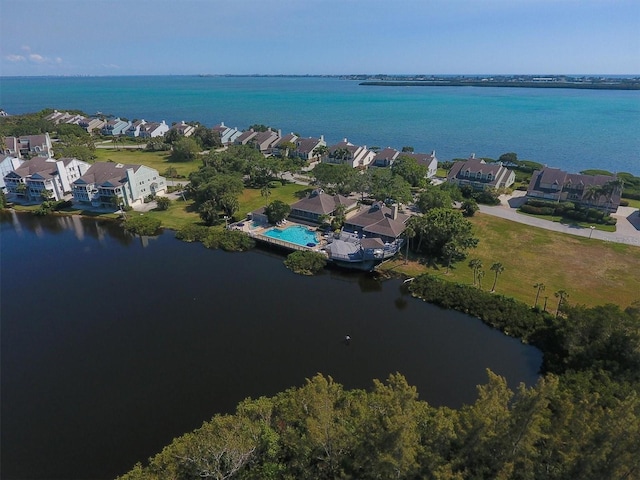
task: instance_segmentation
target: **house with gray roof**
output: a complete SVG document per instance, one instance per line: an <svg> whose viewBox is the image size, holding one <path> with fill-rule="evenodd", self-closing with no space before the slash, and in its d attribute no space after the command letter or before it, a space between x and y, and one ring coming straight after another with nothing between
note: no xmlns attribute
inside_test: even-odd
<svg viewBox="0 0 640 480"><path fill-rule="evenodd" d="M321 189L315 189L310 195L295 203L291 207L290 217L308 221L315 223L320 223L320 216L334 216L338 207L343 205L345 214L352 211L357 208L357 200L339 195L331 195L327 194Z"/></svg>
<svg viewBox="0 0 640 480"><path fill-rule="evenodd" d="M397 158L399 157L400 153L399 151L391 147L387 147L377 152L372 161L371 164L372 167L381 167L383 168L390 167Z"/></svg>
<svg viewBox="0 0 640 480"><path fill-rule="evenodd" d="M195 131L195 127L186 123L183 121L179 122L181 123L177 123L171 126L170 130L174 130L178 132L178 134L183 135L181 136L187 137L191 136Z"/></svg>
<svg viewBox="0 0 640 480"><path fill-rule="evenodd" d="M436 157L436 153L434 149L430 154L419 153L409 152L401 152L398 158L402 157L406 157L413 158L418 164L426 167L427 171L426 178L431 178L435 176L437 172L438 165L438 161Z"/></svg>
<svg viewBox="0 0 640 480"><path fill-rule="evenodd" d="M1 153L14 156L18 158L26 159L36 157L48 158L53 156L53 149L51 139L48 133L34 135L27 135L16 137L5 137L3 150Z"/></svg>
<svg viewBox="0 0 640 480"><path fill-rule="evenodd" d="M253 130L254 129L250 129L248 130L243 132L235 139L233 143L237 145L245 145L249 143L258 133Z"/></svg>
<svg viewBox="0 0 640 480"><path fill-rule="evenodd" d="M354 168L366 168L373 160L376 153L364 146L358 146L353 144L345 138L342 141L329 147L329 155L323 159L324 162L336 164L347 164Z"/></svg>
<svg viewBox="0 0 640 480"><path fill-rule="evenodd" d="M115 118L106 122L101 131L103 135L119 135L124 134L128 128L132 125L132 122L123 120L119 118Z"/></svg>
<svg viewBox="0 0 640 480"><path fill-rule="evenodd" d="M319 159L320 155L318 155L317 151L318 147L326 147L326 143L322 134L319 138L312 137L304 138L298 138L295 143L296 147L294 152L295 156L309 162Z"/></svg>
<svg viewBox="0 0 640 480"><path fill-rule="evenodd" d="M569 173L558 168L545 167L541 170L536 170L532 175L527 191L527 197L559 202L568 201L589 207L602 209L611 213L616 211L620 204L622 189L621 185L616 185L617 177L606 175L589 175Z"/></svg>
<svg viewBox="0 0 640 480"><path fill-rule="evenodd" d="M74 158L64 158L58 159L37 157L25 162L4 176L4 181L8 192L15 201L40 201L44 190L48 191L53 200L62 200L72 189L71 184L89 169L89 164Z"/></svg>
<svg viewBox="0 0 640 480"><path fill-rule="evenodd" d="M72 183L72 190L74 201L82 205L88 205L101 208L115 208L114 203L134 207L143 203L145 198L151 195L163 194L166 190L166 179L158 174L157 170L143 165L106 162L96 162L87 170L83 176Z"/></svg>
<svg viewBox="0 0 640 480"><path fill-rule="evenodd" d="M227 127L222 121L220 124L213 127L213 130L219 133L221 142L224 145L234 144L235 140L243 133L237 128L233 128Z"/></svg>
<svg viewBox="0 0 640 480"><path fill-rule="evenodd" d="M343 228L344 231L363 235L368 238L379 238L385 243L390 243L395 241L401 236L405 229L409 216L399 213L398 205L393 205L391 208L386 206L383 202L376 202L369 206L363 205L357 213L347 218Z"/></svg>
<svg viewBox="0 0 640 480"><path fill-rule="evenodd" d="M447 176L447 181L455 184L459 186L468 185L477 190L482 190L490 188L506 188L512 185L515 180L515 173L511 170L505 167L501 162L491 163L486 163L484 160L475 158L473 154L468 160L455 162Z"/></svg>
<svg viewBox="0 0 640 480"><path fill-rule="evenodd" d="M249 143L257 148L260 152L265 153L269 152L274 145L280 138L279 133L270 129L263 132L258 132L250 139Z"/></svg>

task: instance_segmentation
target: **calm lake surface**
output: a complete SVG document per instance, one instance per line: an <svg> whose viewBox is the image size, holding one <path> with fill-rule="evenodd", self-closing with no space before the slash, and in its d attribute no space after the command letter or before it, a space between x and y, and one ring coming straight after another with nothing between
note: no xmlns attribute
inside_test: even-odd
<svg viewBox="0 0 640 480"><path fill-rule="evenodd" d="M480 321L457 312L443 310L404 294L399 280L379 281L368 275L329 270L317 277L295 276L282 265L283 257L267 251L231 254L177 241L171 232L146 240L129 236L113 223L70 217L37 218L30 215L5 214L1 218L1 433L2 479L33 478L111 478L128 470L137 461L143 461L179 435L197 427L217 412L231 412L243 398L269 395L304 382L319 371L350 388L370 388L373 378L384 379L392 372L401 372L418 390L421 398L432 404L455 407L475 401L477 384L486 383L486 368L506 377L513 388L520 382L535 383L542 353L483 325ZM341 342L346 333L353 337L350 347Z"/></svg>
<svg viewBox="0 0 640 480"><path fill-rule="evenodd" d="M473 152L479 157L497 158L504 152L516 152L518 157L574 172L592 168L640 175L640 91L479 87L396 87L360 86L357 81L334 78L308 77L258 77L130 76L126 77L0 77L0 107L10 114L34 112L47 108L82 110L89 114L100 112L133 119L143 118L149 121L198 121L210 127L220 122L243 129L253 124L269 125L286 133L296 132L305 137L324 135L330 146L347 137L353 144L397 148L412 146L419 152L436 151L439 160L466 158Z"/></svg>

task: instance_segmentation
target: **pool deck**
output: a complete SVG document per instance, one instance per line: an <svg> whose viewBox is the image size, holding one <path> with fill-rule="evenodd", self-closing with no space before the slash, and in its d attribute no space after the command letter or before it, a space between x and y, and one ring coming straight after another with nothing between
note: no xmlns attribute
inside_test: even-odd
<svg viewBox="0 0 640 480"><path fill-rule="evenodd" d="M327 243L326 239L312 226L290 220L286 220L284 224L277 225L265 224L254 225L253 220L246 220L230 224L228 228L242 231L251 237L259 241L270 244L279 246L290 250L305 251L313 251L327 255L323 250ZM311 247L290 242L265 235L264 232L270 229L274 228L283 230L293 226L300 226L314 231L318 240L316 246Z"/></svg>

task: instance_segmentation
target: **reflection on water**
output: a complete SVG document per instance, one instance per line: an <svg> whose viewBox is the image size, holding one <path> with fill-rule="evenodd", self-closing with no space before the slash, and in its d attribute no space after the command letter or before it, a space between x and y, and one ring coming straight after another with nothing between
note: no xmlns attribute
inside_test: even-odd
<svg viewBox="0 0 640 480"><path fill-rule="evenodd" d="M1 393L2 424L1 437L3 478L112 478L156 452L175 437L196 427L217 412L231 412L242 398L269 395L300 384L319 371L350 388L369 388L374 378L384 379L391 373L400 372L417 388L421 398L435 405L459 406L475 400L477 384L486 382L486 367L507 378L513 388L520 380L530 385L536 380L541 358L540 352L483 325L480 321L457 312L443 310L408 296L399 280L385 280L364 274L330 269L315 277L296 276L283 266L283 257L265 249L234 255L178 241L168 232L143 245L139 238L126 234L115 222L71 217L37 217L9 212L0 215L2 280ZM353 338L348 348L342 340L347 333Z"/></svg>

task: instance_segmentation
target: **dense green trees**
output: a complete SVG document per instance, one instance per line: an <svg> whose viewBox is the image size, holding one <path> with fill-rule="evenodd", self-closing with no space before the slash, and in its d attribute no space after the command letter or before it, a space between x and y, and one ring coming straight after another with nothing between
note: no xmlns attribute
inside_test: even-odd
<svg viewBox="0 0 640 480"><path fill-rule="evenodd" d="M286 267L296 273L306 275L313 275L323 270L327 262L327 258L324 254L306 250L304 251L295 251L288 255L284 263Z"/></svg>
<svg viewBox="0 0 640 480"><path fill-rule="evenodd" d="M137 215L132 215L126 218L123 222L123 226L125 230L131 233L140 235L149 236L157 235L161 225L161 220L141 214Z"/></svg>
<svg viewBox="0 0 640 480"><path fill-rule="evenodd" d="M267 216L270 223L275 224L279 223L287 217L291 211L291 207L286 203L279 200L275 200L267 205L265 209L265 213Z"/></svg>
<svg viewBox="0 0 640 480"><path fill-rule="evenodd" d="M169 159L169 161L176 162L187 162L195 160L200 152L201 148L197 141L190 137L181 137L174 142Z"/></svg>

